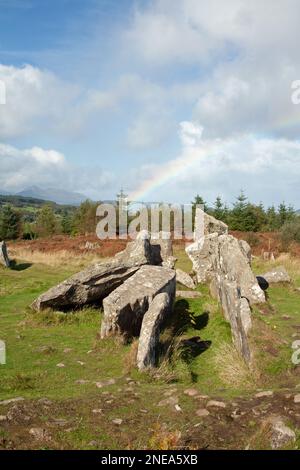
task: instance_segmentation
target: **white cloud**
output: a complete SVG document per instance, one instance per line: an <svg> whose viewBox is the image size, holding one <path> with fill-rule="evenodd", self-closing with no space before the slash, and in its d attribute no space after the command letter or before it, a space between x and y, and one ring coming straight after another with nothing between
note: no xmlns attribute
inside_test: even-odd
<svg viewBox="0 0 300 470"><path fill-rule="evenodd" d="M251 200L270 204L284 200L293 202L296 207L300 207L300 201L296 191L300 175L300 141L277 138L260 138L252 134L241 134L237 136L211 139L201 139L202 130L198 123L192 122L181 123L182 151L178 157L162 165L141 169L139 173L141 188L146 187L149 180L155 182L155 194L150 193L146 196L152 200L158 192L168 201L190 201L197 192L203 195L211 204L219 193L229 202L238 194L241 188L245 189ZM157 182L161 179L163 183L158 191ZM166 182L165 175L170 175ZM189 138L191 134L196 137Z"/></svg>
<svg viewBox="0 0 300 470"><path fill-rule="evenodd" d="M68 134L70 132L74 134L87 125L89 117L95 113L115 108L115 100L112 93L96 89L81 89L78 85L63 81L53 73L28 65L21 67L8 66L0 64L0 79L6 86L6 104L0 107L0 139L7 139L25 135L29 135L47 131L47 135L51 132Z"/></svg>
<svg viewBox="0 0 300 470"><path fill-rule="evenodd" d="M291 103L291 83L299 78L300 62L299 50L300 32L297 14L299 7L299 0L271 0L246 2L242 0L212 0L208 2L201 2L197 0L157 0L136 11L130 28L126 33L129 42L128 53L134 57L139 64L146 64L150 70L158 66L162 68L173 66L175 74L179 67L188 65L199 71L199 79L190 80L188 71L185 80L179 80L170 87L165 87L165 98L168 103L187 103L194 106L193 117L205 127L206 136L222 136L246 132L296 138L299 134L300 107Z"/></svg>
<svg viewBox="0 0 300 470"><path fill-rule="evenodd" d="M63 154L54 150L46 150L38 147L34 147L30 149L19 149L10 145L0 144L0 189L16 192L33 185L47 188L52 187L63 188L72 191L81 192L99 197L102 191L111 187L114 183L114 178L112 174L99 168L90 168L86 166L84 168L69 164Z"/></svg>

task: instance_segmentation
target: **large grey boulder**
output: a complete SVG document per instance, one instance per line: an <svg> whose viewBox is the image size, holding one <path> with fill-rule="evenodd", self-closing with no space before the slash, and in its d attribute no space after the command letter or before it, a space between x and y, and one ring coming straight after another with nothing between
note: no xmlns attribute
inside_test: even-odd
<svg viewBox="0 0 300 470"><path fill-rule="evenodd" d="M10 265L10 261L8 256L7 249L5 241L1 241L3 242L0 242L0 264L1 264L8 268Z"/></svg>
<svg viewBox="0 0 300 470"><path fill-rule="evenodd" d="M169 296L172 304L175 297L176 285L176 276L175 271L167 268L156 266L142 266L137 272L103 300L104 315L101 327L101 338L112 335L123 335L127 337L138 336L140 332L142 322L144 315L148 309L150 304L156 295L166 292Z"/></svg>
<svg viewBox="0 0 300 470"><path fill-rule="evenodd" d="M187 273L180 269L176 269L176 279L179 283L188 288L193 289L196 287L194 281L191 276Z"/></svg>
<svg viewBox="0 0 300 470"><path fill-rule="evenodd" d="M248 256L245 250L237 239L231 235L221 235L218 240L218 256L214 262L214 272L217 277L223 277L228 280L236 282L237 287L240 291L240 296L246 298L251 305L265 302L265 294L259 286L256 277L252 271Z"/></svg>
<svg viewBox="0 0 300 470"><path fill-rule="evenodd" d="M193 265L193 271L195 272L198 283L203 283L211 280L214 274L214 262L218 254L218 238L219 238L217 233L213 233L206 236L198 240L186 247L186 252L188 256L191 260Z"/></svg>
<svg viewBox="0 0 300 470"><path fill-rule="evenodd" d="M49 308L65 311L82 307L89 304L99 303L116 288L131 276L136 273L140 266L151 262L151 251L149 239L139 239L128 244L125 250L117 254L110 262L98 263L78 273L39 296L32 304L32 308L37 311Z"/></svg>
<svg viewBox="0 0 300 470"><path fill-rule="evenodd" d="M286 267L280 266L279 266L264 274L262 278L266 279L269 284L280 283L290 283L291 279L288 273L285 268Z"/></svg>
<svg viewBox="0 0 300 470"><path fill-rule="evenodd" d="M166 293L162 293L157 295L151 303L143 318L139 340L137 356L137 365L140 370L150 367L154 367L156 365L157 357L157 349L161 327L166 317L170 312L172 306L170 300L170 296Z"/></svg>

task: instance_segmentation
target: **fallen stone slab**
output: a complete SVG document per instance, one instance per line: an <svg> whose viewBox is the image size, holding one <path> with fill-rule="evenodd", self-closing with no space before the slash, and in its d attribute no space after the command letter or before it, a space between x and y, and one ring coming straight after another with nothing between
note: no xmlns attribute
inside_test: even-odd
<svg viewBox="0 0 300 470"><path fill-rule="evenodd" d="M194 281L191 276L187 273L180 269L176 269L176 279L179 283L188 288L193 289L196 287Z"/></svg>
<svg viewBox="0 0 300 470"><path fill-rule="evenodd" d="M156 266L142 266L137 272L116 289L107 297L103 301L104 314L101 329L101 338L112 335L124 335L128 337L138 336L140 332L143 318L155 296L161 293L167 293L170 298L170 305L172 305L175 297L176 283L176 276L175 271L167 268Z"/></svg>
<svg viewBox="0 0 300 470"><path fill-rule="evenodd" d="M40 296L33 302L32 307L34 310L38 311L50 308L63 311L67 311L71 309L77 309L90 304L99 303L115 289L131 276L136 273L141 266L151 262L151 250L149 240L143 239L128 243L126 249L118 254L110 261L96 264L80 272L49 290Z"/></svg>
<svg viewBox="0 0 300 470"><path fill-rule="evenodd" d="M10 267L10 262L7 251L7 247L5 241L1 241L3 242L0 242L0 264L1 264L8 268Z"/></svg>
<svg viewBox="0 0 300 470"><path fill-rule="evenodd" d="M143 318L139 340L137 356L137 365L139 370L155 366L157 358L156 355L159 339L159 335L161 330L161 326L166 317L171 312L170 297L166 292L158 295L153 300Z"/></svg>
<svg viewBox="0 0 300 470"><path fill-rule="evenodd" d="M264 274L263 277L269 284L280 283L290 283L291 279L289 275L284 266L279 266Z"/></svg>

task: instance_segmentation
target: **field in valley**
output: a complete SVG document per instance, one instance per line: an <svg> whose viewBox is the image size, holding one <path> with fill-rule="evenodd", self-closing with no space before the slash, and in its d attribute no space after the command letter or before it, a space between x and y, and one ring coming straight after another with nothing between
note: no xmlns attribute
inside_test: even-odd
<svg viewBox="0 0 300 470"><path fill-rule="evenodd" d="M280 254L275 262L265 262L256 256L253 266L256 273L261 274L274 265L284 265L293 279L291 285L279 285L268 290L268 304L253 310L254 327L250 336L255 353L254 366L250 371L239 358L232 345L230 327L225 321L216 302L210 298L208 287L204 285L197 287L202 296L196 299L177 298L173 317L166 325L161 337L161 363L153 374L138 372L135 367L136 342L126 345L115 339L98 339L102 313L101 306L67 314L56 312L33 313L29 306L39 294L95 261L107 258L123 248L125 243L117 241L100 244L92 250L85 250L86 237L78 240L59 238L55 241L24 242L8 245L15 261L10 271L0 267L0 338L7 343L7 364L0 366L0 448L5 449L159 449L236 449L269 448L267 417L277 414L285 418L296 433L298 439L292 448L300 448L300 405L294 402L294 396L300 393L300 367L292 363L292 342L300 338L300 259L294 256ZM200 354L188 353L181 347L184 341L194 336L200 336L203 348ZM181 244L175 244L175 255L178 259L177 265L189 273L191 265ZM23 398L5 405L4 400ZM208 416L201 416L201 410L209 410ZM255 396L262 391L269 391L265 396Z"/></svg>

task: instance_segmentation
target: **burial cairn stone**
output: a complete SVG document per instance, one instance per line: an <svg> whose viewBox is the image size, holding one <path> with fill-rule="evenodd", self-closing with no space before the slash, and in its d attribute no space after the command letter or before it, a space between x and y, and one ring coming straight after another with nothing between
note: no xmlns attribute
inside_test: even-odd
<svg viewBox="0 0 300 470"><path fill-rule="evenodd" d="M65 310L76 309L86 305L100 302L123 282L138 271L141 266L151 262L151 249L149 239L138 239L128 244L125 250L119 253L109 262L95 264L80 272L49 290L37 298L32 304L32 308L37 311L49 308L65 311Z"/></svg>
<svg viewBox="0 0 300 470"><path fill-rule="evenodd" d="M167 315L170 314L172 307L170 303L171 297L166 293L162 293L157 295L151 303L143 318L139 341L137 356L137 365L140 370L150 367L155 367L157 359L156 353L159 340L159 335L161 330L161 326Z"/></svg>
<svg viewBox="0 0 300 470"><path fill-rule="evenodd" d="M10 267L10 262L7 251L7 247L5 241L1 241L3 242L0 242L0 264L1 264L8 268Z"/></svg>
<svg viewBox="0 0 300 470"><path fill-rule="evenodd" d="M101 327L101 338L113 335L123 335L129 337L139 336L143 318L155 296L161 293L167 293L170 298L170 305L172 305L175 297L176 285L176 276L175 271L167 268L156 266L142 266L133 276L128 279L103 300L104 315Z"/></svg>
<svg viewBox="0 0 300 470"><path fill-rule="evenodd" d="M265 294L259 286L251 268L251 250L247 242L238 240L234 237L228 234L228 227L223 223L197 209L195 220L195 242L187 247L186 251L192 262L198 282L210 282L212 295L218 299L222 307L226 320L230 322L234 345L246 362L251 362L251 353L248 338L248 334L251 328L251 305L265 302Z"/></svg>

